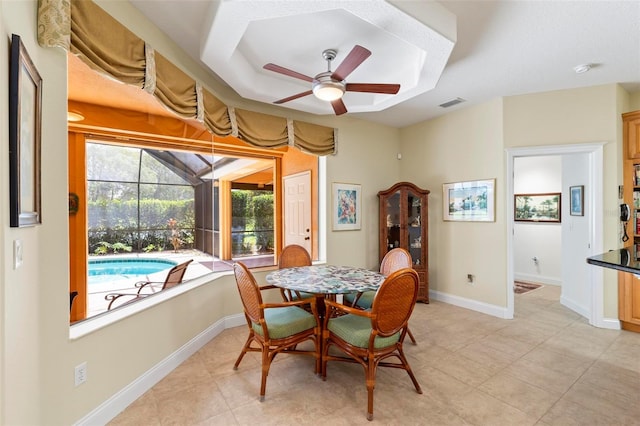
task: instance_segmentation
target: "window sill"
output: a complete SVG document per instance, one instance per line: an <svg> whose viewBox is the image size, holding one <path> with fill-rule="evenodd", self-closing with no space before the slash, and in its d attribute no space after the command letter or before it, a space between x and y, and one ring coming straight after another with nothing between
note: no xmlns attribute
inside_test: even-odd
<svg viewBox="0 0 640 426"><path fill-rule="evenodd" d="M212 282L221 277L233 274L233 271L225 271L210 274L193 279L173 288L168 289L130 304L119 307L111 311L105 312L84 320L79 321L70 325L69 334L70 340L74 340L94 332L126 318L143 311L193 289ZM260 268L263 270L269 269L267 268Z"/></svg>

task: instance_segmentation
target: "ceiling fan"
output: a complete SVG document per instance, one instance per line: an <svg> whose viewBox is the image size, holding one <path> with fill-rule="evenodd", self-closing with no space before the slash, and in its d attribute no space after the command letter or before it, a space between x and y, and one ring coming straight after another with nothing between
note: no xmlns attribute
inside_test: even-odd
<svg viewBox="0 0 640 426"><path fill-rule="evenodd" d="M336 49L328 49L323 51L322 56L327 62L328 70L311 77L271 63L264 65L264 69L282 74L312 83L312 89L275 101L274 104L280 104L312 94L318 98L330 102L337 116L348 112L342 98L346 91L389 94L397 94L400 88L399 84L350 83L345 82L346 77L371 55L370 51L362 46L356 45L334 72L331 71L331 63L337 55Z"/></svg>

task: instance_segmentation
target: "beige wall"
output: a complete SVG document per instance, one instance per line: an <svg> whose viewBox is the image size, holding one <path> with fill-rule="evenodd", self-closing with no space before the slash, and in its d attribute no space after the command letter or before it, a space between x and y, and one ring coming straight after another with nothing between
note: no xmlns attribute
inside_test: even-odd
<svg viewBox="0 0 640 426"><path fill-rule="evenodd" d="M630 103L628 111L624 112L635 111L640 110L640 92L636 92L630 96Z"/></svg>
<svg viewBox="0 0 640 426"><path fill-rule="evenodd" d="M505 98L504 119L504 148L514 147L567 144L597 142L606 142L603 154L603 189L604 214L603 233L604 251L620 247L618 236L618 208L617 187L622 182L621 151L621 125L619 100L627 93L619 90L618 85L605 85L579 89L556 91ZM605 270L604 300L605 304L604 314L605 318L617 318L617 275L611 271Z"/></svg>
<svg viewBox="0 0 640 426"><path fill-rule="evenodd" d="M432 120L402 129L401 134L401 151L403 155L400 175L402 180L407 180L431 191L429 203L429 278L431 290L499 306L506 306L506 226L504 220L504 160L502 126L502 100L495 100L482 105L458 110ZM452 182L496 178L496 221L491 223L463 222L443 222L442 184ZM467 284L467 274L475 275L474 285Z"/></svg>
<svg viewBox="0 0 640 426"><path fill-rule="evenodd" d="M453 112L439 118L415 125L401 130L401 149L406 160L402 161L401 178L412 181L431 190L430 203L430 285L432 290L505 307L507 299L507 291L505 265L506 247L504 214L506 177L504 168L506 148L597 142L607 142L604 151L604 246L606 251L618 247L617 198L617 187L621 180L621 124L620 115L629 105L629 95L617 85L601 86L509 97ZM442 183L481 179L496 178L496 223L442 222ZM617 318L617 298L616 275L605 270L605 318ZM472 286L466 283L467 273L476 274L476 283Z"/></svg>
<svg viewBox="0 0 640 426"><path fill-rule="evenodd" d="M126 2L102 1L98 3L160 52L202 82L231 105L335 127L339 129L338 155L327 157L327 206L331 205L331 182L361 183L364 196L362 230L335 232L327 230L327 258L328 262L377 268L377 192L400 180L409 180L432 191L429 207L431 287L437 291L500 306L506 306L504 166L504 147L599 141L609 141L605 154L605 201L613 209L617 201L611 193L621 179L616 159L621 109L640 104L640 96L620 101L621 96L613 86L510 98L471 107L401 130L360 121L350 117L316 116L243 100L218 84ZM36 42L36 0L0 2L0 30L5 36L0 57L0 80L8 82L8 40L12 32L20 35L44 80L43 131L43 225L21 229L9 228L8 209L1 209L0 284L0 424L73 424L219 320L242 311L232 276L226 276L75 340L69 340L67 217L66 55L59 49L41 49ZM496 222L479 224L442 222L442 182L496 178ZM24 246L24 264L19 270L12 270L12 240L21 239ZM85 360L88 365L88 381L79 387L73 387L73 367ZM0 128L7 129L7 84L0 85ZM615 245L614 212L608 208L605 229L607 248ZM1 182L8 176L8 152L3 148L0 160ZM9 198L7 184L0 185L0 205L6 206ZM477 275L476 286L466 285L466 273ZM7 131L0 133L1 145L7 147ZM403 153L403 160L395 159L398 152ZM264 273L257 273L258 280L264 280ZM609 306L605 314L615 315Z"/></svg>

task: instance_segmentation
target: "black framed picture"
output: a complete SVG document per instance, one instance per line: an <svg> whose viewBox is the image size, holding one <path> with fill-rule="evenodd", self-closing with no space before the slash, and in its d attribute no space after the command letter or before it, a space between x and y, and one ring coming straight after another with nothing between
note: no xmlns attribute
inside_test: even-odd
<svg viewBox="0 0 640 426"><path fill-rule="evenodd" d="M13 33L11 43L9 79L9 140L10 227L32 226L42 223L41 210L41 178L40 174L41 160L40 154L41 144L41 115L42 79L29 56L19 36Z"/></svg>

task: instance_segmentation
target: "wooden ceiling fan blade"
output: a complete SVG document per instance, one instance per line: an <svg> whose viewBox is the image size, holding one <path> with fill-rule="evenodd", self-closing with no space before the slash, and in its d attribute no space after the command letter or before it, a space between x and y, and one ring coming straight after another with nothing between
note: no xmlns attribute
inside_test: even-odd
<svg viewBox="0 0 640 426"><path fill-rule="evenodd" d="M397 94L400 88L400 84L381 84L359 83L346 83L346 91L357 92L377 93L388 94Z"/></svg>
<svg viewBox="0 0 640 426"><path fill-rule="evenodd" d="M347 109L344 103L341 98L331 102L331 104L333 108L336 115L341 115L347 112Z"/></svg>
<svg viewBox="0 0 640 426"><path fill-rule="evenodd" d="M313 78L308 76L286 68L280 66L272 63L267 64L262 67L267 70L282 74L288 76L299 79L309 82L313 82Z"/></svg>
<svg viewBox="0 0 640 426"><path fill-rule="evenodd" d="M275 104L280 104L284 103L309 95L313 93L310 89L309 91L302 92L273 102Z"/></svg>
<svg viewBox="0 0 640 426"><path fill-rule="evenodd" d="M370 51L362 46L356 45L347 56L334 72L331 77L332 78L339 81L345 80L348 75L353 71L365 60L371 55Z"/></svg>

